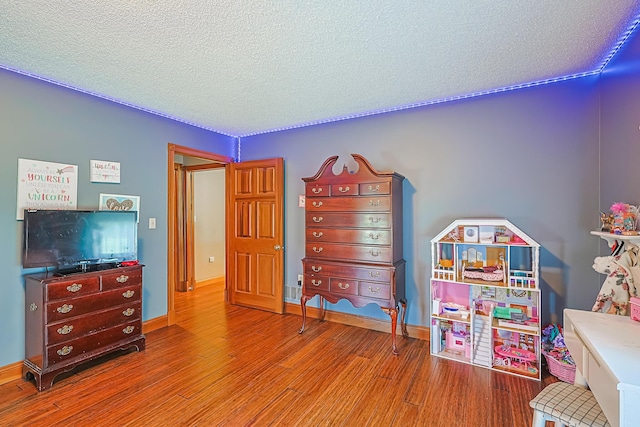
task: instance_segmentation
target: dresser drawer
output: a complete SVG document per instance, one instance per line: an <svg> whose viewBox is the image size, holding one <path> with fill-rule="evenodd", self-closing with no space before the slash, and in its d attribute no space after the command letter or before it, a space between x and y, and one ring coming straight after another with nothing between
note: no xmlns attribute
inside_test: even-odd
<svg viewBox="0 0 640 427"><path fill-rule="evenodd" d="M306 257L348 260L356 260L379 263L392 263L392 251L390 247L386 246L377 246L349 245L334 243L306 243Z"/></svg>
<svg viewBox="0 0 640 427"><path fill-rule="evenodd" d="M391 194L391 183L388 181L385 182L379 182L361 183L359 186L359 194L363 195L384 194Z"/></svg>
<svg viewBox="0 0 640 427"><path fill-rule="evenodd" d="M386 212L390 211L391 205L391 200L390 196L374 196L372 197L336 197L321 199L314 199L306 202L306 209L308 213L331 211L341 211L382 212Z"/></svg>
<svg viewBox="0 0 640 427"><path fill-rule="evenodd" d="M95 276L91 277L78 277L74 279L59 281L61 282L51 283L46 286L46 300L51 301L59 299L77 297L75 296L85 295L97 292L100 290L99 276Z"/></svg>
<svg viewBox="0 0 640 427"><path fill-rule="evenodd" d="M373 245L391 245L391 230L361 229L332 229L328 228L322 229L314 229L306 229L306 241L310 243L319 242L330 242L349 243Z"/></svg>
<svg viewBox="0 0 640 427"><path fill-rule="evenodd" d="M348 213L326 212L306 212L306 227L342 227L384 229L390 228L390 223L391 215L388 213Z"/></svg>
<svg viewBox="0 0 640 427"><path fill-rule="evenodd" d="M312 275L306 274L304 277L304 284L305 288L311 290L311 291L315 290L319 290L328 291L329 287L330 280L328 276L322 275Z"/></svg>
<svg viewBox="0 0 640 427"><path fill-rule="evenodd" d="M88 313L106 309L128 303L132 303L141 300L141 285L136 285L125 288L116 289L82 297L74 298L63 301L52 302L46 303L46 324L57 321L70 318Z"/></svg>
<svg viewBox="0 0 640 427"><path fill-rule="evenodd" d="M358 195L359 185L353 183L351 184L337 184L331 185L331 196L335 197L346 196L351 196Z"/></svg>
<svg viewBox="0 0 640 427"><path fill-rule="evenodd" d="M358 281L356 280L344 278L330 278L330 284L329 288L330 292L336 294L353 295L357 295L358 291Z"/></svg>
<svg viewBox="0 0 640 427"><path fill-rule="evenodd" d="M358 292L360 296L379 299L388 300L391 298L391 286L388 284L361 281L358 285L359 285Z"/></svg>
<svg viewBox="0 0 640 427"><path fill-rule="evenodd" d="M330 197L330 186L327 184L315 184L313 185L307 185L305 191L306 197Z"/></svg>
<svg viewBox="0 0 640 427"><path fill-rule="evenodd" d="M122 287L127 286L137 285L142 283L142 268L138 269L133 269L129 271L120 272L102 275L102 290L108 290Z"/></svg>
<svg viewBox="0 0 640 427"><path fill-rule="evenodd" d="M353 278L358 280L379 281L389 283L393 275L393 268L379 268L367 266L359 266L351 264L345 264L331 263L326 261L314 259L304 259L304 270L305 274L311 276L318 275Z"/></svg>
<svg viewBox="0 0 640 427"><path fill-rule="evenodd" d="M128 323L119 325L112 328L78 338L67 342L54 345L47 347L47 364L50 366L59 363L71 362L87 353L98 351L103 347L117 343L117 342L133 336L139 336L141 333L141 322L139 319Z"/></svg>
<svg viewBox="0 0 640 427"><path fill-rule="evenodd" d="M55 344L70 340L124 323L141 318L141 301L137 301L110 310L88 315L75 317L59 322L51 324L46 328L47 334L45 342L49 345Z"/></svg>

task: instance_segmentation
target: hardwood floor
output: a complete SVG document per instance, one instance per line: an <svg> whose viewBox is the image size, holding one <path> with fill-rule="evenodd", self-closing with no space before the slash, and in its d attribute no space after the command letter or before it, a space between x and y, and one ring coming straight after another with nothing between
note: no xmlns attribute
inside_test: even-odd
<svg viewBox="0 0 640 427"><path fill-rule="evenodd" d="M50 390L38 393L33 383L17 380L0 386L0 425L5 426L389 426L495 426L524 427L531 425L532 413L527 402L556 378L546 375L542 383L431 357L427 341L398 337L399 357L391 355L389 334L338 324L310 319L304 334L297 334L302 319L295 315L279 315L224 304L220 286L207 286L187 294L176 294L178 324L148 333L145 353L134 352L104 359L85 368L58 378Z"/></svg>

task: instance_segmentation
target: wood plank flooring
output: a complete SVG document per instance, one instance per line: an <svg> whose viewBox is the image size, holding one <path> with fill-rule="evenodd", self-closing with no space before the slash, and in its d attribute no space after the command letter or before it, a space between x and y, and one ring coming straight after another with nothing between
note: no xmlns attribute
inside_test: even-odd
<svg viewBox="0 0 640 427"><path fill-rule="evenodd" d="M33 383L17 380L0 386L0 426L413 426L494 426L525 427L531 425L532 412L527 403L546 385L556 380L547 374L541 383L429 356L427 341L398 337L400 356L391 355L389 334L333 323L310 319L304 334L297 334L302 319L295 315L278 315L225 304L220 286L210 285L189 293L176 293L177 325L147 333L147 349L144 353L131 352L102 360L58 378L50 390L38 393Z"/></svg>

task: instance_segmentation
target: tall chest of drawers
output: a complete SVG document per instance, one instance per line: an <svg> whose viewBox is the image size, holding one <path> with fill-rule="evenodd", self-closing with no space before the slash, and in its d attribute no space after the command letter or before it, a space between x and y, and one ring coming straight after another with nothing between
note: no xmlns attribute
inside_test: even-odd
<svg viewBox="0 0 640 427"><path fill-rule="evenodd" d="M325 299L333 304L345 298L355 307L362 307L373 302L381 307L391 318L392 352L397 355L395 336L399 309L402 304L401 328L403 336L407 336L404 316L406 307L405 286L405 261L402 257L402 184L404 177L396 172L377 172L365 158L357 154L351 154L358 166L358 171L350 172L345 165L338 176L331 171L339 156L328 157L314 177L305 178L305 257L303 261L304 281L301 300L303 323L299 333L304 332L306 321L306 302L318 294L322 308Z"/></svg>
<svg viewBox="0 0 640 427"><path fill-rule="evenodd" d="M25 322L25 359L23 365L23 374L26 380L34 376L39 391L50 388L56 375L71 370L81 363L91 360L113 351L135 347L139 352L145 349L145 338L142 332L142 265L84 273L80 273L63 276L39 275L26 276Z"/></svg>

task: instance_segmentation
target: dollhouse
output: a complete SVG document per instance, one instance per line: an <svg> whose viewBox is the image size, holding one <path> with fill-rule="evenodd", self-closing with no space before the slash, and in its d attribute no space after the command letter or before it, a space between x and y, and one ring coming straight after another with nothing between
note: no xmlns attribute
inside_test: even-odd
<svg viewBox="0 0 640 427"><path fill-rule="evenodd" d="M433 355L501 371L531 379L540 380L540 331L539 245L528 236L508 221L503 219L470 219L454 221L432 240L431 311L431 351Z"/></svg>

